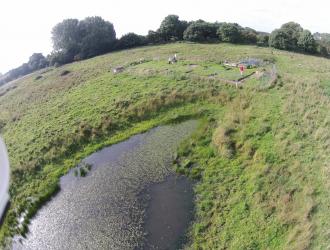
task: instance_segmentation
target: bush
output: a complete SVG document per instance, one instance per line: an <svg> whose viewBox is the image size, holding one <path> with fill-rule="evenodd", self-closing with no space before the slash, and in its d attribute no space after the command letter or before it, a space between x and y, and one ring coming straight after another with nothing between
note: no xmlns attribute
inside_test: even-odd
<svg viewBox="0 0 330 250"><path fill-rule="evenodd" d="M33 53L31 57L29 59L28 64L31 71L34 71L47 67L49 63L48 62L46 58L40 53Z"/></svg>
<svg viewBox="0 0 330 250"><path fill-rule="evenodd" d="M157 44L165 42L161 34L159 33L161 32L149 30L147 37L147 42L153 44Z"/></svg>
<svg viewBox="0 0 330 250"><path fill-rule="evenodd" d="M316 43L316 47L317 53L322 54L320 55L324 56L328 57L330 54L330 34L326 33L316 33L313 35Z"/></svg>
<svg viewBox="0 0 330 250"><path fill-rule="evenodd" d="M131 48L139 46L142 46L147 44L147 40L146 37L133 33L129 33L125 35L124 35L118 40L116 45L116 49L124 49Z"/></svg>
<svg viewBox="0 0 330 250"><path fill-rule="evenodd" d="M80 28L82 33L80 41L80 45L79 52L82 58L88 58L108 52L114 49L115 44L116 40L116 33L113 24L109 22L104 20L100 17L87 17L79 23Z"/></svg>
<svg viewBox="0 0 330 250"><path fill-rule="evenodd" d="M257 45L261 47L267 47L269 44L269 36L270 35L266 34L259 33L257 36Z"/></svg>
<svg viewBox="0 0 330 250"><path fill-rule="evenodd" d="M71 62L75 59L85 59L108 52L114 49L116 38L116 34L112 23L104 20L100 17L88 17L80 21L76 19L66 19L55 26L52 30L52 38L54 50L50 56L51 65L57 64L63 64Z"/></svg>
<svg viewBox="0 0 330 250"><path fill-rule="evenodd" d="M61 72L60 75L60 76L64 76L70 73L70 71L69 70L65 70Z"/></svg>
<svg viewBox="0 0 330 250"><path fill-rule="evenodd" d="M218 40L217 31L219 27L219 24L210 23L200 20L190 24L183 34L183 39L186 40L196 42L208 42Z"/></svg>
<svg viewBox="0 0 330 250"><path fill-rule="evenodd" d="M302 27L297 23L292 22L288 22L290 23L283 24L280 29L277 29L272 32L270 36L269 43L270 46L278 49L287 50L291 50L295 51L299 50L298 41L303 31Z"/></svg>
<svg viewBox="0 0 330 250"><path fill-rule="evenodd" d="M240 39L242 43L251 44L256 44L257 42L257 38L258 32L248 27L243 29L242 29L240 33Z"/></svg>
<svg viewBox="0 0 330 250"><path fill-rule="evenodd" d="M316 42L313 36L310 31L306 30L304 30L300 35L297 44L300 49L301 50L308 53L315 53L316 51Z"/></svg>
<svg viewBox="0 0 330 250"><path fill-rule="evenodd" d="M87 173L86 169L81 167L79 170L80 171L80 175L81 177L85 177L87 174Z"/></svg>
<svg viewBox="0 0 330 250"><path fill-rule="evenodd" d="M224 42L236 43L240 42L241 38L241 31L240 33L241 27L236 23L225 23L221 25L217 33L219 37L220 40Z"/></svg>
<svg viewBox="0 0 330 250"><path fill-rule="evenodd" d="M0 85L1 85L8 82L31 73L37 70L47 67L49 64L48 60L40 53L33 53L30 58L28 62L23 64L19 67L13 69L3 75L0 75Z"/></svg>
<svg viewBox="0 0 330 250"><path fill-rule="evenodd" d="M271 34L269 38L269 46L273 47L278 49L287 50L290 48L290 39L287 33L279 29L275 29Z"/></svg>
<svg viewBox="0 0 330 250"><path fill-rule="evenodd" d="M72 62L74 58L74 56L73 54L68 52L69 51L61 51L55 52L53 51L49 56L48 54L48 58L50 66L59 66L68 63Z"/></svg>
<svg viewBox="0 0 330 250"><path fill-rule="evenodd" d="M165 17L161 24L158 32L159 32L164 40L165 41L178 40L182 40L183 38L183 33L186 28L187 28L188 24L186 21L181 21L177 15L167 15L169 16Z"/></svg>

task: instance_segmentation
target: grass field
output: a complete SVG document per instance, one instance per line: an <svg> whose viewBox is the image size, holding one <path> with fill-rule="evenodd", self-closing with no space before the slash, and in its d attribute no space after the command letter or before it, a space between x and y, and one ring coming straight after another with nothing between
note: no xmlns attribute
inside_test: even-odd
<svg viewBox="0 0 330 250"><path fill-rule="evenodd" d="M189 232L190 240L186 247L196 249L325 249L330 247L329 229L330 203L329 191L330 125L330 61L321 58L251 46L220 44L205 45L197 44L178 43L167 45L146 47L113 53L60 67L39 71L0 89L0 126L9 151L12 170L11 194L12 202L0 232L1 243L17 233L26 233L29 219L46 200L58 190L58 179L84 157L100 148L123 140L134 134L144 131L158 125L193 118L201 118L201 125L194 135L181 146L175 164L177 171L199 180L196 186L196 218ZM265 73L248 78L240 88L226 84L223 80L237 80L240 76L237 69L227 70L220 64L226 60L237 61L248 57L262 59L268 62L262 68L249 70L246 74L257 70ZM174 65L167 64L167 57L175 53L179 54L179 62ZM20 226L16 220L26 210L28 214L24 223ZM112 67L124 66L125 70L118 74L112 74Z"/></svg>

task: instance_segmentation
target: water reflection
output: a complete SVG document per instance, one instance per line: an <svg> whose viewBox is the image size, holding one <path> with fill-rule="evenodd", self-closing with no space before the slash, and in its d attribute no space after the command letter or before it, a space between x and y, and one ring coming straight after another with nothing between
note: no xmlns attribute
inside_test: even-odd
<svg viewBox="0 0 330 250"><path fill-rule="evenodd" d="M104 149L86 158L85 162L92 164L92 171L85 177L75 177L72 170L68 175L61 178L61 192L43 207L29 225L30 233L21 243L14 242L13 249L130 249L153 248L164 249L165 244L156 244L162 242L161 236L167 240L172 237L171 247L177 244L187 225L191 211L192 197L192 189L187 180L175 178L170 167L174 154L179 143L191 133L197 125L197 121L190 121L175 125L158 127L146 133L135 136L126 141ZM161 227L164 217L173 227L173 236L168 228ZM173 210L162 217L166 209ZM178 223L180 217L183 223ZM161 204L168 206L163 208Z"/></svg>

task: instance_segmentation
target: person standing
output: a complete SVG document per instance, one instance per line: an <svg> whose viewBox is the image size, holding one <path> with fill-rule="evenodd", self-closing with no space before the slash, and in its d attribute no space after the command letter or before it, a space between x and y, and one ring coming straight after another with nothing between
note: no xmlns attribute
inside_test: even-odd
<svg viewBox="0 0 330 250"><path fill-rule="evenodd" d="M242 65L239 65L239 69L241 76L243 76L245 68L244 65L240 64Z"/></svg>

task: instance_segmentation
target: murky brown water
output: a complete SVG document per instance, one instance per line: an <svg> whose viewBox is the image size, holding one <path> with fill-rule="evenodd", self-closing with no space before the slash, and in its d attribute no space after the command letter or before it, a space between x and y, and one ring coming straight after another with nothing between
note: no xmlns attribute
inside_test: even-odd
<svg viewBox="0 0 330 250"><path fill-rule="evenodd" d="M146 133L134 136L128 140L104 149L89 156L84 161L93 165L92 170L86 177L75 177L72 171L61 179L61 191L39 211L29 226L30 232L24 240L15 239L13 249L62 249L177 249L181 243L192 215L193 195L192 184L186 178L175 176L171 167L173 156L178 146L183 139L190 135L197 125L197 121L188 121L180 124L155 128Z"/></svg>
<svg viewBox="0 0 330 250"><path fill-rule="evenodd" d="M148 193L150 196L150 201L146 211L147 216L146 216L144 229L147 233L144 249L177 249L184 244L186 239L185 236L186 229L188 228L193 216L193 187L191 181L184 177L171 174L173 175L168 176L164 182L154 184L149 188Z"/></svg>

